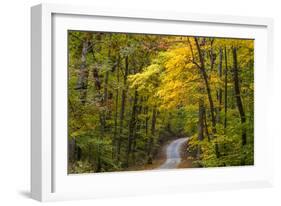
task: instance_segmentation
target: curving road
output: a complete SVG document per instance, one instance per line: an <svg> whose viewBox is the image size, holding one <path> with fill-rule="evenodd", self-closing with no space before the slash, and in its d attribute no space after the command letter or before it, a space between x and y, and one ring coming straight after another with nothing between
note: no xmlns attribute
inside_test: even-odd
<svg viewBox="0 0 281 206"><path fill-rule="evenodd" d="M157 169L170 169L177 168L178 164L181 162L181 158L180 151L182 145L186 142L188 138L184 137L185 138L180 138L173 141L167 146L166 151L166 161Z"/></svg>

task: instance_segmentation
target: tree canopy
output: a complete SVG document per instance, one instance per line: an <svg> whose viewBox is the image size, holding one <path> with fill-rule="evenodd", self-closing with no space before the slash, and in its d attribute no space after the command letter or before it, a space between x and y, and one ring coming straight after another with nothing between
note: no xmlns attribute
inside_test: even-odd
<svg viewBox="0 0 281 206"><path fill-rule="evenodd" d="M68 66L68 141L69 173L99 172L135 170L141 165L153 164L157 154L165 144L170 140L182 137L189 137L188 143L183 148L189 155L193 167L209 167L250 165L254 164L254 40L224 38L157 35L94 32L68 31L69 61Z"/></svg>

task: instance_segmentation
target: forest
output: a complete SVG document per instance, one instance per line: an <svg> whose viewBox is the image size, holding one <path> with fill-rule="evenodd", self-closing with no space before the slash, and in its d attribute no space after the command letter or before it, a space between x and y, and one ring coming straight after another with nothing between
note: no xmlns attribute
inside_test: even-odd
<svg viewBox="0 0 281 206"><path fill-rule="evenodd" d="M145 34L74 31L70 30L68 34L68 174L144 170L162 168L164 163L170 156L168 152L180 156L180 162L184 159L190 164L181 164L183 168L242 166L254 164L254 39L246 39ZM181 168L178 164L166 168ZM176 147L177 151L169 151Z"/></svg>

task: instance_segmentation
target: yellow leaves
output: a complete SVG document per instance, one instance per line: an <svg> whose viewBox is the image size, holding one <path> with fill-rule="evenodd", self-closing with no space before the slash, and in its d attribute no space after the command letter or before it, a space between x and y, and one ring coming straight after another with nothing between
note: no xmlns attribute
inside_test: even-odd
<svg viewBox="0 0 281 206"><path fill-rule="evenodd" d="M162 104L160 109L166 108L170 108L174 107L178 104L181 99L179 97L180 94L182 94L182 88L180 82L167 82L165 86L160 88L157 93L156 95L161 99Z"/></svg>
<svg viewBox="0 0 281 206"><path fill-rule="evenodd" d="M164 66L163 79L158 91L157 94L160 98L164 104L161 106L164 108L171 108L176 107L181 104L187 104L195 96L191 95L194 94L194 88L196 91L196 85L201 81L200 76L196 67L191 61L191 53L189 47L184 45L180 47L169 50L166 54L166 58L164 62Z"/></svg>
<svg viewBox="0 0 281 206"><path fill-rule="evenodd" d="M189 79L195 78L194 77L198 78L199 74L198 72L198 68L196 67L192 61L192 55L189 47L187 46L183 46L183 47L172 49L167 52L167 58L165 62L164 63L165 70L166 76L165 74L166 80L179 80L186 81L187 77Z"/></svg>
<svg viewBox="0 0 281 206"><path fill-rule="evenodd" d="M212 72L211 73L209 79L210 84L215 88L222 88L224 85L224 79L221 79L225 77L222 77L222 78L214 71Z"/></svg>
<svg viewBox="0 0 281 206"><path fill-rule="evenodd" d="M190 105L196 103L201 98L208 100L204 81L198 65L200 65L198 53L195 42L194 37L187 37L185 40L179 39L180 43L176 44L167 51L158 53L152 64L144 69L141 73L129 76L130 88L135 88L139 91L149 95L153 101L154 100L161 101L161 109L168 109L175 108L181 105ZM205 68L207 72L209 84L211 89L211 95L216 95L216 93L219 89L224 88L224 74L219 74L217 70L220 61L219 54L219 50L223 50L222 62L224 62L224 49L225 46L228 57L228 66L232 65L232 56L231 48L236 46L239 50L238 57L241 69L246 68L250 68L249 64L253 63L254 40L249 40L222 38L212 38L198 37L198 41L205 60ZM211 72L210 52L214 53L216 58L215 59L212 71ZM218 104L216 98L213 98L214 105ZM232 84L228 81L227 86L231 88ZM199 64L197 65L192 61L195 61ZM224 70L224 63L223 64L222 73Z"/></svg>
<svg viewBox="0 0 281 206"><path fill-rule="evenodd" d="M243 39L225 38L219 38L214 40L213 48L215 49L227 47L225 48L230 49L233 47L241 48L245 48L254 49L254 40L246 39L248 40Z"/></svg>
<svg viewBox="0 0 281 206"><path fill-rule="evenodd" d="M176 48L171 50L167 52L167 58L164 64L166 71L176 73L178 74L182 72L185 72L186 70L194 68L194 66L191 62L191 54L189 49L186 45L185 47Z"/></svg>
<svg viewBox="0 0 281 206"><path fill-rule="evenodd" d="M160 73L159 71L159 65L152 65L147 68L142 74L142 76L131 77L129 81L132 81L132 86L137 86L141 88L145 87L147 90L151 85L141 85L139 80L143 80L150 76L158 75L161 79L158 86L157 91L155 91L154 96L160 98L162 105L160 109L174 108L181 104L187 104L195 96L191 95L194 94L194 89L196 90L196 85L201 81L200 76L196 67L191 61L191 55L189 47L183 46L171 49L167 52L161 54L162 63L164 67Z"/></svg>
<svg viewBox="0 0 281 206"><path fill-rule="evenodd" d="M128 76L128 80L131 84L130 83L130 88L135 88L139 90L139 91L154 92L152 91L159 83L159 77L161 70L161 69L160 65L156 64L153 64L144 69L144 70L142 73L138 73L134 75L130 75Z"/></svg>

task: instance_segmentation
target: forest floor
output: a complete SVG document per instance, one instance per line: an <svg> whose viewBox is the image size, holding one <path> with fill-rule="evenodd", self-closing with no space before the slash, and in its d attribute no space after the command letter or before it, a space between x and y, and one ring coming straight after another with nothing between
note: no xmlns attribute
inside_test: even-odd
<svg viewBox="0 0 281 206"><path fill-rule="evenodd" d="M155 157L152 162L152 164L136 165L128 168L126 171L130 171L145 170L152 170L157 168L161 166L166 160L166 149L168 145L169 145L171 141L169 141L166 143L160 148L159 149L156 156Z"/></svg>

